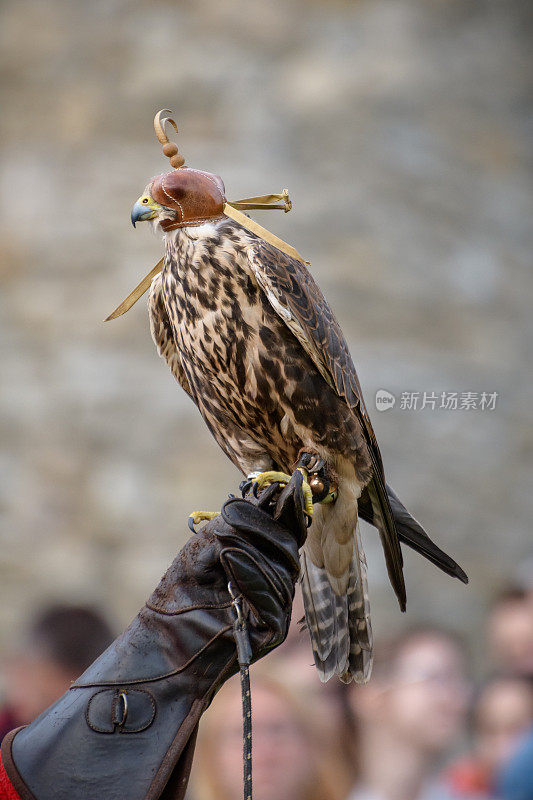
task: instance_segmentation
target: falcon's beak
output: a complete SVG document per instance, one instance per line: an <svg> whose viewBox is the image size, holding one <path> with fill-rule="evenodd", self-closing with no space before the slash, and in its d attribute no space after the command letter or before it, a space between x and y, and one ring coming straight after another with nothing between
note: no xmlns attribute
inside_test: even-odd
<svg viewBox="0 0 533 800"><path fill-rule="evenodd" d="M144 195L137 200L132 209L131 216L132 225L135 227L137 222L153 219L161 209L161 206L157 203L148 195Z"/></svg>

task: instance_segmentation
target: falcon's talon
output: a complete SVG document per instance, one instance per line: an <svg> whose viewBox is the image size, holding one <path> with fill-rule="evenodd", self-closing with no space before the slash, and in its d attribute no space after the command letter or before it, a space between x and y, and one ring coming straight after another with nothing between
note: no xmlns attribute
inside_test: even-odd
<svg viewBox="0 0 533 800"><path fill-rule="evenodd" d="M286 485L290 482L291 476L285 473L277 471L266 471L258 475L254 480L252 491L257 498L258 491L275 482ZM313 518L313 498L311 489L308 482L308 477L306 469L302 467L296 468L303 476L302 490L304 497L304 511L309 518Z"/></svg>
<svg viewBox="0 0 533 800"><path fill-rule="evenodd" d="M321 500L321 504L326 504L333 503L337 500L338 494L338 490L337 488L333 488L328 493L325 497L325 498Z"/></svg>
<svg viewBox="0 0 533 800"><path fill-rule="evenodd" d="M300 451L301 453L297 467L303 467L308 473L315 474L324 470L325 466L324 461L316 452Z"/></svg>
<svg viewBox="0 0 533 800"><path fill-rule="evenodd" d="M188 527L193 533L197 533L194 526L197 525L203 521L208 521L219 515L219 512L195 511L190 514L188 518Z"/></svg>
<svg viewBox="0 0 533 800"><path fill-rule="evenodd" d="M248 475L248 478L242 480L239 485L239 489L241 493L243 499L252 491L253 487L254 479Z"/></svg>

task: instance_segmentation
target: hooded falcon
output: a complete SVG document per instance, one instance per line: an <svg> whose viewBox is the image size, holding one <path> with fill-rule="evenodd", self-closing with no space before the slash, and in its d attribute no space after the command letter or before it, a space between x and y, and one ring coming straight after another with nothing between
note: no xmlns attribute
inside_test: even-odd
<svg viewBox="0 0 533 800"><path fill-rule="evenodd" d="M388 574L402 611L406 603L401 541L407 543L446 572L467 583L467 577L457 563L436 546L386 483L380 452L365 405L356 371L339 325L320 290L296 251L258 226L227 203L221 177L185 166L176 146L167 139L158 114L155 128L174 169L151 180L132 210L132 223L149 220L164 237L165 255L151 283L148 303L151 333L158 350L179 383L195 403L216 441L241 472L261 485L293 471L298 464L308 464L307 479L315 463L333 489L309 510L312 520L301 556L301 580L308 628L316 665L323 682L336 673L343 682L368 680L373 660L365 559L357 523L359 516L377 528L383 547Z"/></svg>

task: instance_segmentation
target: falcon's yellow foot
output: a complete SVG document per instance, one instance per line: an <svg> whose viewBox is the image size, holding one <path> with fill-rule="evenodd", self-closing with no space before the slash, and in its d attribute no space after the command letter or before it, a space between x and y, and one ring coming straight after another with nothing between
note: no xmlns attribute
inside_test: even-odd
<svg viewBox="0 0 533 800"><path fill-rule="evenodd" d="M188 518L188 526L191 531L195 532L194 526L198 524L203 521L208 521L219 515L219 512L195 511L190 514Z"/></svg>
<svg viewBox="0 0 533 800"><path fill-rule="evenodd" d="M285 473L276 471L266 471L258 475L254 478L253 489L254 494L271 484L276 482L281 484L286 485L290 482L291 476ZM311 489L308 482L308 472L303 468L299 466L298 471L302 473L303 478L302 489L304 497L304 511L311 519L313 515L313 497Z"/></svg>
<svg viewBox="0 0 533 800"><path fill-rule="evenodd" d="M324 499L320 501L322 504L326 504L333 503L337 500L338 494L338 490L337 488L333 488L324 498Z"/></svg>

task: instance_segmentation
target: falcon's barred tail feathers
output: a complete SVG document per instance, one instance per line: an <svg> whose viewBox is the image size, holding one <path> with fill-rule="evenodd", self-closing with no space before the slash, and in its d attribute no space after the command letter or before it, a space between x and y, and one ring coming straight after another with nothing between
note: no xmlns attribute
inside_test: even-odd
<svg viewBox="0 0 533 800"><path fill-rule="evenodd" d="M359 541L359 534L357 530L352 546L352 556L348 569L348 581L346 593L339 595L334 592L325 569L316 566L304 549L301 553L301 582L305 608L306 624L310 635L315 663L321 681L325 682L337 674L343 682L348 683L354 680L360 684L369 680L372 664L372 637L366 575L366 562Z"/></svg>

